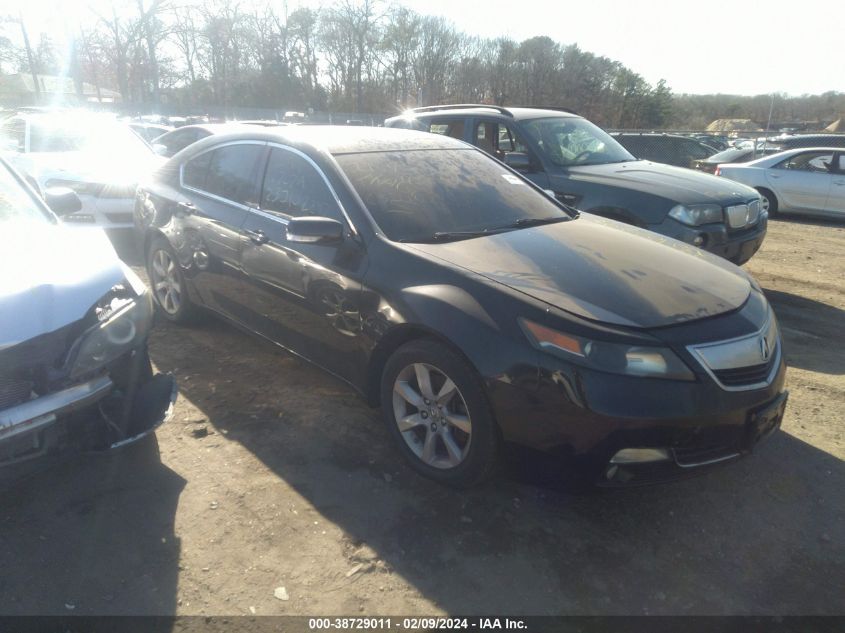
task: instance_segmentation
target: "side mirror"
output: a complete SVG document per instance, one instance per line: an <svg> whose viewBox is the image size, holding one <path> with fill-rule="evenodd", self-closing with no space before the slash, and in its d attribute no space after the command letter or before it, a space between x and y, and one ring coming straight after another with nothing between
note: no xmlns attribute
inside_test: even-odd
<svg viewBox="0 0 845 633"><path fill-rule="evenodd" d="M159 143L153 143L152 148L155 153L160 156L169 157L168 152L168 148L166 145Z"/></svg>
<svg viewBox="0 0 845 633"><path fill-rule="evenodd" d="M287 228L287 240L291 242L306 243L335 243L343 240L344 230L344 225L339 221L329 218L318 216L308 216L290 219Z"/></svg>
<svg viewBox="0 0 845 633"><path fill-rule="evenodd" d="M525 172L530 171L532 167L532 163L530 158L527 154L519 152L507 152L504 157L505 164L517 171L521 171Z"/></svg>
<svg viewBox="0 0 845 633"><path fill-rule="evenodd" d="M77 194L71 189L63 187L53 187L45 190L44 195L44 199L47 205L56 215L61 216L69 215L82 209L82 204Z"/></svg>

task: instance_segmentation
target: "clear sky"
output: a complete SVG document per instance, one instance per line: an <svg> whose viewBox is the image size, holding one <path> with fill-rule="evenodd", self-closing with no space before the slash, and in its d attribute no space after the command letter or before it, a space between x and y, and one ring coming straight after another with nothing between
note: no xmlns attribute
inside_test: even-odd
<svg viewBox="0 0 845 633"><path fill-rule="evenodd" d="M576 43L583 49L621 62L653 83L664 77L674 92L752 94L783 92L791 94L820 93L832 90L845 92L845 4L840 0L754 0L483 0L476 2L461 0L402 0L402 3L422 13L444 15L466 32L493 37L506 34L518 40L542 34L565 44Z"/></svg>
<svg viewBox="0 0 845 633"><path fill-rule="evenodd" d="M544 34L563 44L577 43L582 49L618 60L653 83L664 77L674 92L752 94L782 92L794 95L806 93L816 94L832 90L845 92L845 3L840 0L589 0L395 0L423 14L443 16L465 33L488 37L507 35L518 40ZM40 27L55 33L68 27L79 12L88 13L88 4L108 7L108 0L3 0L7 13L21 8L33 32ZM301 5L330 6L331 0L287 0L289 11ZM233 0L244 8L255 0ZM284 0L271 0L276 7Z"/></svg>

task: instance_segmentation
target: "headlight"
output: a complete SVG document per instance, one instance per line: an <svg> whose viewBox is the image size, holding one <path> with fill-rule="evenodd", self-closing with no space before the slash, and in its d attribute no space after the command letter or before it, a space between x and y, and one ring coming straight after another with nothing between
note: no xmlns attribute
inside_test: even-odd
<svg viewBox="0 0 845 633"><path fill-rule="evenodd" d="M532 344L539 349L556 355L566 360L602 371L633 376L650 377L690 381L695 380L694 374L669 348L631 345L592 340L560 332L525 319L520 319L520 324Z"/></svg>
<svg viewBox="0 0 845 633"><path fill-rule="evenodd" d="M98 312L101 322L85 334L76 353L69 377L74 378L109 364L136 346L139 340L146 336L151 326L153 309L150 293L146 291L132 299L113 299L108 306L103 307Z"/></svg>
<svg viewBox="0 0 845 633"><path fill-rule="evenodd" d="M71 189L78 194L83 194L97 196L103 188L103 184L61 179L52 179L45 182L46 188L58 187L62 187Z"/></svg>
<svg viewBox="0 0 845 633"><path fill-rule="evenodd" d="M694 205L690 206L678 205L669 210L669 216L686 225L693 226L698 226L706 224L723 222L724 217L722 208L718 205Z"/></svg>

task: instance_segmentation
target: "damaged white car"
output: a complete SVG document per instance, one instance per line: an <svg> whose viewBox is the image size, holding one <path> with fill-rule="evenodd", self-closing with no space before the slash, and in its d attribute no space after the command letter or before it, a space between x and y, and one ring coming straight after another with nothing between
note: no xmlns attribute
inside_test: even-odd
<svg viewBox="0 0 845 633"><path fill-rule="evenodd" d="M172 376L153 374L147 351L147 340L153 317L150 292L133 271L120 261L104 232L98 229L75 230L64 225L55 216L76 212L81 206L77 195L69 189L45 191L45 201L54 214L16 172L0 159L0 387L0 466L6 466L62 449L103 450L128 444L149 434L169 417L177 392Z"/></svg>

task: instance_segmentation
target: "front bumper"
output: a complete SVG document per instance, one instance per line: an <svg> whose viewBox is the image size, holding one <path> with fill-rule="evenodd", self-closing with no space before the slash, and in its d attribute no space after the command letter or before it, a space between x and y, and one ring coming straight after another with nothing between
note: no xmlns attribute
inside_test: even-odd
<svg viewBox="0 0 845 633"><path fill-rule="evenodd" d="M134 227L133 218L134 196L130 198L124 197L103 197L84 194L79 196L83 207L77 212L63 217L63 222L70 226L94 226L106 229L130 229Z"/></svg>
<svg viewBox="0 0 845 633"><path fill-rule="evenodd" d="M529 457L525 464L546 478L574 484L614 486L656 482L687 477L748 454L762 438L774 432L779 425L786 405L785 387L786 365L781 340L771 345L771 361L760 366L760 373L746 374L744 369L726 370L716 364L713 355L697 356L701 347L719 349L721 341L735 345L736 355L758 336L774 336L767 317L769 308L759 293L754 292L744 308L726 315L660 328L660 337L692 371L696 379L687 381L637 377L600 371L518 343L491 356L503 363L484 370L488 396L504 439ZM669 459L651 463L614 463L614 457L630 449L654 449L664 452Z"/></svg>
<svg viewBox="0 0 845 633"><path fill-rule="evenodd" d="M122 364L119 380L106 373L0 411L0 467L38 457L58 449L73 447L77 449L98 451L112 449L133 443L152 433L170 418L177 395L176 383L172 376L159 374L154 376L148 371L149 363L145 355L136 349Z"/></svg>
<svg viewBox="0 0 845 633"><path fill-rule="evenodd" d="M679 240L695 246L697 238L703 240L702 249L722 257L738 265L745 263L758 251L764 241L767 230L767 215L761 214L757 222L750 227L739 229L730 229L724 224L713 224L696 227L690 227L668 217L660 225L652 225L647 228L656 232Z"/></svg>

